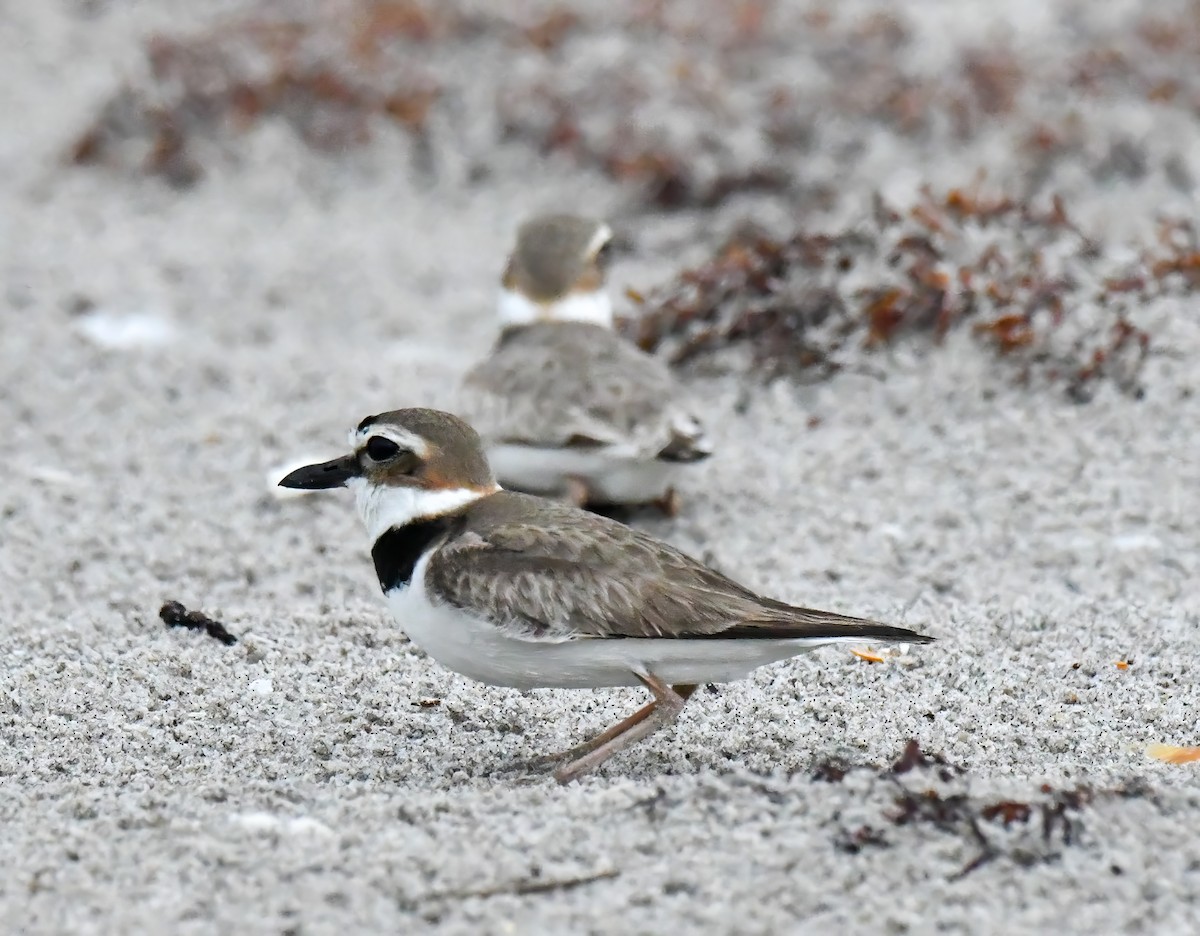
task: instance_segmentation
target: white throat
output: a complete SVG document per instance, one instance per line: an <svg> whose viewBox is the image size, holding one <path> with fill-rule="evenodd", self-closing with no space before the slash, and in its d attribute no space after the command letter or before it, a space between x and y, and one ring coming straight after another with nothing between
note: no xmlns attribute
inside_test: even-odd
<svg viewBox="0 0 1200 936"><path fill-rule="evenodd" d="M372 544L391 527L402 527L418 519L438 516L458 509L498 490L498 486L491 491L472 488L460 488L432 490L406 486L373 485L361 478L354 478L346 485L354 492L359 513Z"/></svg>
<svg viewBox="0 0 1200 936"><path fill-rule="evenodd" d="M573 292L560 299L544 304L535 302L519 292L502 288L499 296L498 311L502 326L523 325L541 321L570 322L582 322L609 328L613 327L613 315L611 301L606 291L601 289L590 292Z"/></svg>

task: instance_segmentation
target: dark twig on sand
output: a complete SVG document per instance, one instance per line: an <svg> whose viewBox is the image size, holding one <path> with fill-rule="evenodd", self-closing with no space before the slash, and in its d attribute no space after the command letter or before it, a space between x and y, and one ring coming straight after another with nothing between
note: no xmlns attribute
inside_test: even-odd
<svg viewBox="0 0 1200 936"><path fill-rule="evenodd" d="M212 619L197 611L189 611L178 601L166 601L160 610L159 615L167 627L184 627L191 630L200 630L227 646L235 644L238 638L227 630L221 622Z"/></svg>
<svg viewBox="0 0 1200 936"><path fill-rule="evenodd" d="M522 896L572 890L579 887L602 880L615 879L622 872L616 868L609 868L590 874L567 878L542 879L538 877L532 877L522 880L499 883L489 887L471 890L453 891L427 895L424 900L452 900L457 901L472 898L484 899L499 896L509 895Z"/></svg>
<svg viewBox="0 0 1200 936"><path fill-rule="evenodd" d="M967 821L967 826L972 836L980 848L980 853L947 880L953 881L961 880L974 871L1000 856L1001 852L991 843L983 833L975 816L968 816Z"/></svg>

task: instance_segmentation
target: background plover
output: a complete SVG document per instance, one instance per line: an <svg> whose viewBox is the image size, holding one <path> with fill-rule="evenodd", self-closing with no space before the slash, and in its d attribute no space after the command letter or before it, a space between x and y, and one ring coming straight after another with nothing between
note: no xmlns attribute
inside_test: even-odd
<svg viewBox="0 0 1200 936"><path fill-rule="evenodd" d="M498 311L503 330L490 355L467 374L454 407L483 435L495 474L507 486L535 493L564 495L580 505L656 503L669 514L677 509L674 485L680 465L705 459L712 451L692 402L663 362L628 343L612 330L612 310L604 279L613 232L602 221L558 214L532 219L521 227L502 279Z"/></svg>

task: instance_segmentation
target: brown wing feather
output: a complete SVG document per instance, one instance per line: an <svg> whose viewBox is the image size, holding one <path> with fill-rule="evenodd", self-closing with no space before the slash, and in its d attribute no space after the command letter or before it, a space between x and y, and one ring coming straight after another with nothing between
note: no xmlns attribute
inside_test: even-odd
<svg viewBox="0 0 1200 936"><path fill-rule="evenodd" d="M574 637L688 638L860 636L864 639L922 641L926 639L907 630L825 612L796 608L757 595L668 545L621 524L570 507L506 493L487 499L505 505L533 501L536 511L520 511L524 516L481 516L470 524L470 532L446 544L430 561L426 571L427 585L455 606L479 612L526 637L559 640Z"/></svg>

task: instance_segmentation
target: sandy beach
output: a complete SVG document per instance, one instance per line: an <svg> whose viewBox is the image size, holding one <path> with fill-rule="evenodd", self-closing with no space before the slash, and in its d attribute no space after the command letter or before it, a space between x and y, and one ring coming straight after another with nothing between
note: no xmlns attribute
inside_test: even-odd
<svg viewBox="0 0 1200 936"><path fill-rule="evenodd" d="M574 744L643 704L636 691L519 691L478 686L440 667L410 644L380 599L364 536L344 491L285 497L272 484L292 464L337 454L362 416L401 406L445 404L462 373L493 341L495 285L517 222L533 212L565 208L608 217L628 241L611 274L621 310L713 252L747 218L776 232L838 230L866 219L876 192L896 206L984 178L988 192L1035 200L1057 194L1098 247L1064 277L1070 328L1085 332L1111 313L1094 291L1153 251L1164 218L1194 218L1200 147L1194 89L1158 87L1200 34L1194 5L1160 4L1172 46L1133 4L1041 3L741 4L726 37L689 28L685 4L666 4L656 31L628 24L646 5L581 4L563 36L547 31L552 5L514 7L509 31L432 21L407 57L379 65L442 88L418 133L368 113L369 137L305 112L316 147L291 122L301 107L196 131L183 158L113 117L99 158L76 166L81 137L125 85L150 113L157 93L147 38L194 36L279 9L268 4L50 0L10 6L0 25L0 433L6 482L0 490L0 926L12 933L654 932L1179 933L1200 920L1200 763L1163 763L1148 745L1200 745L1200 556L1199 323L1191 281L1120 301L1151 342L1135 391L1104 378L1079 403L1050 375L1029 379L965 325L936 345L920 335L871 348L855 340L831 380L773 379L710 361L682 370L711 423L717 453L686 476L678 519L641 518L646 528L759 591L795 603L877 618L934 635L937 643L874 664L835 648L761 669L749 681L700 689L676 725L569 788L513 763ZM629 97L640 121L660 120L668 143L701 154L685 184L653 198L621 165L533 146L529 127L554 119L520 95L539 85L589 101L613 71L656 88L685 63L701 89ZM910 122L839 96L839 35L866 56L889 9L906 33L891 57L903 67ZM920 82L947 89L962 50L1004 48L1021 71L1015 100L996 103L976 84L983 120L969 127ZM1088 54L1115 35L1168 43L1136 76L1146 94L1107 92L1117 59ZM802 132L748 130L739 117L771 79L793 88ZM157 612L170 599L222 621L237 643L163 625ZM721 179L764 164L793 174L782 188L723 192ZM577 128L576 155L608 135L605 98ZM1091 84L1054 79L1061 62L1089 62ZM1051 160L1021 147L1041 129L1057 134ZM724 116L704 126L700 101Z"/></svg>

